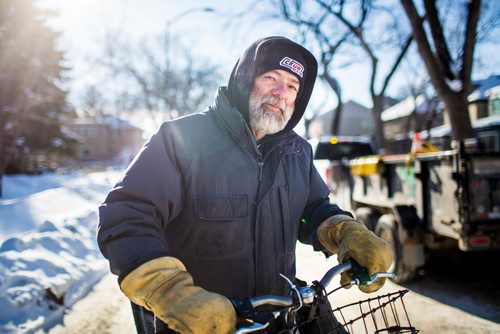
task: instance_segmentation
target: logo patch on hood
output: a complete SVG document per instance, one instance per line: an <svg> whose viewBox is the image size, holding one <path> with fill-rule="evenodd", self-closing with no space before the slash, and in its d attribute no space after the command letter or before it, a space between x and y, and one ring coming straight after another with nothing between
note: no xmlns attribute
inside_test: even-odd
<svg viewBox="0 0 500 334"><path fill-rule="evenodd" d="M280 62L280 65L289 69L293 72L295 73L303 79L304 67L302 64L295 60L288 57L284 57Z"/></svg>

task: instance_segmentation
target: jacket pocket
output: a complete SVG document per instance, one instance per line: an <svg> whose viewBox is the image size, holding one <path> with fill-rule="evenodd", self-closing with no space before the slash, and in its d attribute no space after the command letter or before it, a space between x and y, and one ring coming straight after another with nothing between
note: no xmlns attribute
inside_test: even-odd
<svg viewBox="0 0 500 334"><path fill-rule="evenodd" d="M200 259L225 259L244 258L249 255L251 235L250 230L251 225L247 223L248 210L247 195L206 195L194 198L194 211L199 220L196 228L192 231L191 240L195 245L195 256Z"/></svg>
<svg viewBox="0 0 500 334"><path fill-rule="evenodd" d="M248 203L246 195L205 195L194 198L194 207L196 215L202 220L213 221L225 221L243 218L248 215Z"/></svg>

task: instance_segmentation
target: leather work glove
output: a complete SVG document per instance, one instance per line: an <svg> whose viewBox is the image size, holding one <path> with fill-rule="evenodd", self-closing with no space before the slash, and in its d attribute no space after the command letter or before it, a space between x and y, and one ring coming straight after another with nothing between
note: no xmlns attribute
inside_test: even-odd
<svg viewBox="0 0 500 334"><path fill-rule="evenodd" d="M129 299L135 303L144 307L152 312L173 330L183 334L234 333L236 324L236 314L230 300L221 295L207 291L198 286L194 286L192 277L186 270L184 266L178 259L171 257L160 257L143 264L127 275L120 284L120 288Z"/></svg>
<svg viewBox="0 0 500 334"><path fill-rule="evenodd" d="M360 266L367 268L370 276L378 272L386 272L390 266L393 260L393 253L390 244L367 229L365 225L346 215L338 215L327 218L317 229L317 236L320 243L324 247L330 252L337 253L339 264L350 258L354 259ZM370 285L366 286L358 285L359 289L365 293L374 292L380 289L385 284L385 278L379 278ZM341 285L350 284L351 278L348 272L341 273ZM350 285L345 287L350 289Z"/></svg>

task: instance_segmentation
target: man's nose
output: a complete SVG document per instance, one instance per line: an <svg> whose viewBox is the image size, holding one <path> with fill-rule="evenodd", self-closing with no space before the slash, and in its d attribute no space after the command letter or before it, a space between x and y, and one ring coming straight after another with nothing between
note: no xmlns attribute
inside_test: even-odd
<svg viewBox="0 0 500 334"><path fill-rule="evenodd" d="M272 95L281 99L284 99L287 95L288 93L287 88L285 83L279 82L278 82L274 88L272 90Z"/></svg>

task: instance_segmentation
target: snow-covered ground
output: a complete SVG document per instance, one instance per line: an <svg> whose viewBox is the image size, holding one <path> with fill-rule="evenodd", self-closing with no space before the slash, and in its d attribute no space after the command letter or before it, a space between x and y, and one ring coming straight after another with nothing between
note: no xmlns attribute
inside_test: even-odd
<svg viewBox="0 0 500 334"><path fill-rule="evenodd" d="M71 306L85 295L108 271L107 262L99 252L96 241L97 208L113 185L118 181L124 170L110 170L101 172L85 173L48 174L36 176L4 176L3 196L0 201L0 333L31 333L48 329L61 320L65 309Z"/></svg>

